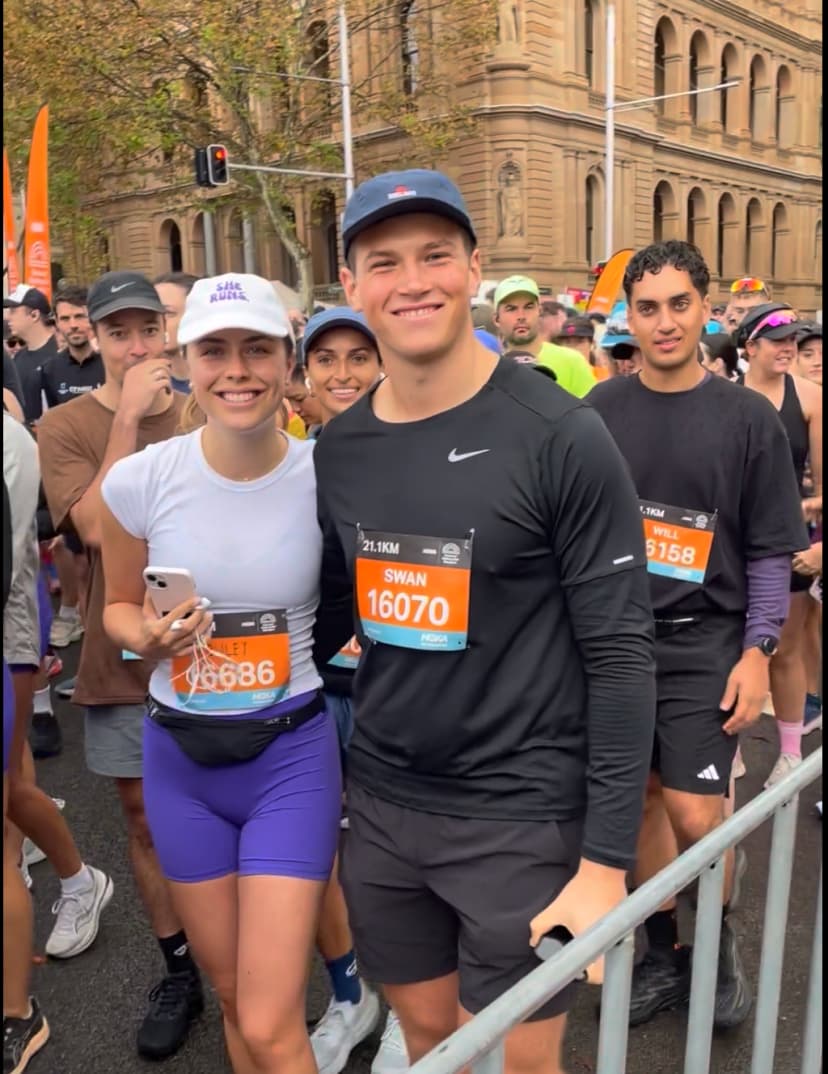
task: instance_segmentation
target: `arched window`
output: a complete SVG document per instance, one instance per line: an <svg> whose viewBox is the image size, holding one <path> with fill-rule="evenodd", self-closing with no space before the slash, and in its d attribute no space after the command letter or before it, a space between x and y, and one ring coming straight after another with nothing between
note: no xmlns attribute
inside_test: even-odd
<svg viewBox="0 0 828 1074"><path fill-rule="evenodd" d="M194 274L202 276L207 274L205 242L204 213L202 212L196 216L192 226L191 241L191 254L190 261Z"/></svg>
<svg viewBox="0 0 828 1074"><path fill-rule="evenodd" d="M168 271L183 271L183 261L181 235L180 229L175 221L169 219L164 221L161 228L161 245L162 255L168 264Z"/></svg>
<svg viewBox="0 0 828 1074"><path fill-rule="evenodd" d="M227 219L227 232L228 272L244 272L244 231L242 214L240 210L236 209L230 212Z"/></svg>
<svg viewBox="0 0 828 1074"><path fill-rule="evenodd" d="M816 272L821 279L822 267L822 223L820 219L816 224L814 238L814 257L816 268Z"/></svg>
<svg viewBox="0 0 828 1074"><path fill-rule="evenodd" d="M595 65L595 27L596 23L595 14L595 0L584 0L584 38L585 74L590 87L594 87Z"/></svg>
<svg viewBox="0 0 828 1074"><path fill-rule="evenodd" d="M760 266L756 264L758 253L758 232L762 225L762 210L759 200L754 198L749 201L747 208L746 225L745 262L743 267L745 272L761 276Z"/></svg>
<svg viewBox="0 0 828 1074"><path fill-rule="evenodd" d="M693 35L690 45L689 67L688 74L688 89L690 93L688 100L691 122L695 125L698 121L698 113L699 105L698 94L693 91L699 90L699 33Z"/></svg>
<svg viewBox="0 0 828 1074"><path fill-rule="evenodd" d="M599 232L600 200L600 187L597 177L593 174L587 177L586 184L585 217L585 253L588 266L594 265L599 258L599 252L601 239Z"/></svg>
<svg viewBox="0 0 828 1074"><path fill-rule="evenodd" d="M338 279L338 258L336 200L334 195L329 191L323 191L314 198L314 225L312 238L314 258L314 266L318 276L318 283L332 283Z"/></svg>
<svg viewBox="0 0 828 1074"><path fill-rule="evenodd" d="M782 202L775 204L772 217L771 250L771 277L777 280L784 279L788 271L788 243L789 231L787 211Z"/></svg>
<svg viewBox="0 0 828 1074"><path fill-rule="evenodd" d="M705 198L701 189L697 187L692 189L688 197L687 208L687 241L700 247L702 243L702 237L700 231L700 226L705 214Z"/></svg>
<svg viewBox="0 0 828 1074"><path fill-rule="evenodd" d="M733 87L720 90L720 118L723 131L727 132L734 118L735 93L739 87ZM738 56L735 47L729 43L724 49L721 56L720 75L719 80L722 84L734 80L737 68Z"/></svg>
<svg viewBox="0 0 828 1074"><path fill-rule="evenodd" d="M418 11L416 0L402 0L400 7L401 54L403 90L408 96L416 93L419 83L419 50L417 41L416 26Z"/></svg>
<svg viewBox="0 0 828 1074"><path fill-rule="evenodd" d="M665 94L666 80L666 44L663 20L656 26L654 46L654 96L661 97ZM665 102L658 99L656 106L658 113L663 115Z"/></svg>
<svg viewBox="0 0 828 1074"><path fill-rule="evenodd" d="M315 78L326 79L330 78L330 54L328 36L328 28L325 22L317 21L310 25L307 32L308 38L307 57L308 67L307 74ZM331 85L327 83L310 83L314 88L316 101L329 105L331 100Z"/></svg>
<svg viewBox="0 0 828 1074"><path fill-rule="evenodd" d="M724 193L719 200L717 214L717 224L716 263L717 273L720 278L724 278L729 268L729 260L726 255L727 251L728 232L731 226L736 223L736 209L734 200L729 193Z"/></svg>
<svg viewBox="0 0 828 1074"><path fill-rule="evenodd" d="M786 66L781 66L777 74L774 115L774 132L778 148L787 148L795 143L797 133L795 129L796 117L792 86L792 79L790 71Z"/></svg>
<svg viewBox="0 0 828 1074"><path fill-rule="evenodd" d="M659 242L671 237L672 229L668 223L675 220L676 210L675 196L671 186L666 180L661 180L655 189L653 197L653 242Z"/></svg>
<svg viewBox="0 0 828 1074"><path fill-rule="evenodd" d="M98 261L101 273L103 273L111 271L110 244L107 235L100 235L98 242Z"/></svg>
<svg viewBox="0 0 828 1074"><path fill-rule="evenodd" d="M765 64L761 57L755 56L751 63L749 81L749 126L752 138L756 140L766 133L764 129L764 119L761 104L760 95L766 87L765 76Z"/></svg>

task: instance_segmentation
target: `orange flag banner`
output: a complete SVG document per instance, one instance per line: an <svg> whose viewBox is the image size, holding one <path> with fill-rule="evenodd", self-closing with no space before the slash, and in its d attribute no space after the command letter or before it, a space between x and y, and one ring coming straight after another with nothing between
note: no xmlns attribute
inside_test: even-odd
<svg viewBox="0 0 828 1074"><path fill-rule="evenodd" d="M14 213L8 156L4 147L3 154L3 219L5 250L5 265L7 277L8 292L10 293L16 289L21 281L17 252Z"/></svg>
<svg viewBox="0 0 828 1074"><path fill-rule="evenodd" d="M40 109L36 118L32 140L29 161L27 193L25 211L24 265L27 284L40 290L51 300L52 295L48 205L48 104Z"/></svg>
<svg viewBox="0 0 828 1074"><path fill-rule="evenodd" d="M586 306L587 313L599 313L608 316L619 295L625 271L634 253L633 249L623 249L616 252L607 262L593 289Z"/></svg>

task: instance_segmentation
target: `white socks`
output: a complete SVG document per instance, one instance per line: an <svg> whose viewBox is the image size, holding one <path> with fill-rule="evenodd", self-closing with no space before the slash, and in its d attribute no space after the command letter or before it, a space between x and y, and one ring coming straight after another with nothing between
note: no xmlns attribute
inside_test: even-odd
<svg viewBox="0 0 828 1074"><path fill-rule="evenodd" d="M73 876L61 880L61 891L63 895L71 895L78 894L91 888L94 883L94 879L88 867L84 864L78 872Z"/></svg>

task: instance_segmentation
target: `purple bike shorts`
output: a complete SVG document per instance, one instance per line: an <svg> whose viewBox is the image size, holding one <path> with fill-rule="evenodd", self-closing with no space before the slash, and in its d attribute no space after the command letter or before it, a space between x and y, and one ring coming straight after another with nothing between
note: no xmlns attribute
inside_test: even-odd
<svg viewBox="0 0 828 1074"><path fill-rule="evenodd" d="M166 878L177 883L197 883L237 873L242 876L274 875L327 882L338 846L341 799L341 779L338 737L334 719L325 711L293 731L282 734L252 761L220 767L205 767L189 759L166 729L146 717L144 723L144 804L157 855Z"/></svg>
<svg viewBox="0 0 828 1074"><path fill-rule="evenodd" d="M38 575L37 594L38 604L40 639L40 652L41 660L47 655L51 628L53 617L53 611L46 578L44 570L39 570Z"/></svg>

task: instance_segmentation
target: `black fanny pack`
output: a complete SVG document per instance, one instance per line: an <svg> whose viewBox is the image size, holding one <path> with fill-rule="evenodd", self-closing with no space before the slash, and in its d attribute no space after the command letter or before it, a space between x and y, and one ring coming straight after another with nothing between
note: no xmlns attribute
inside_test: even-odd
<svg viewBox="0 0 828 1074"><path fill-rule="evenodd" d="M304 705L285 714L266 716L266 708L260 717L220 717L198 713L193 714L170 708L149 697L147 711L149 718L168 731L185 754L196 763L210 768L242 763L255 759L281 734L295 730L324 711L324 698L320 690Z"/></svg>

